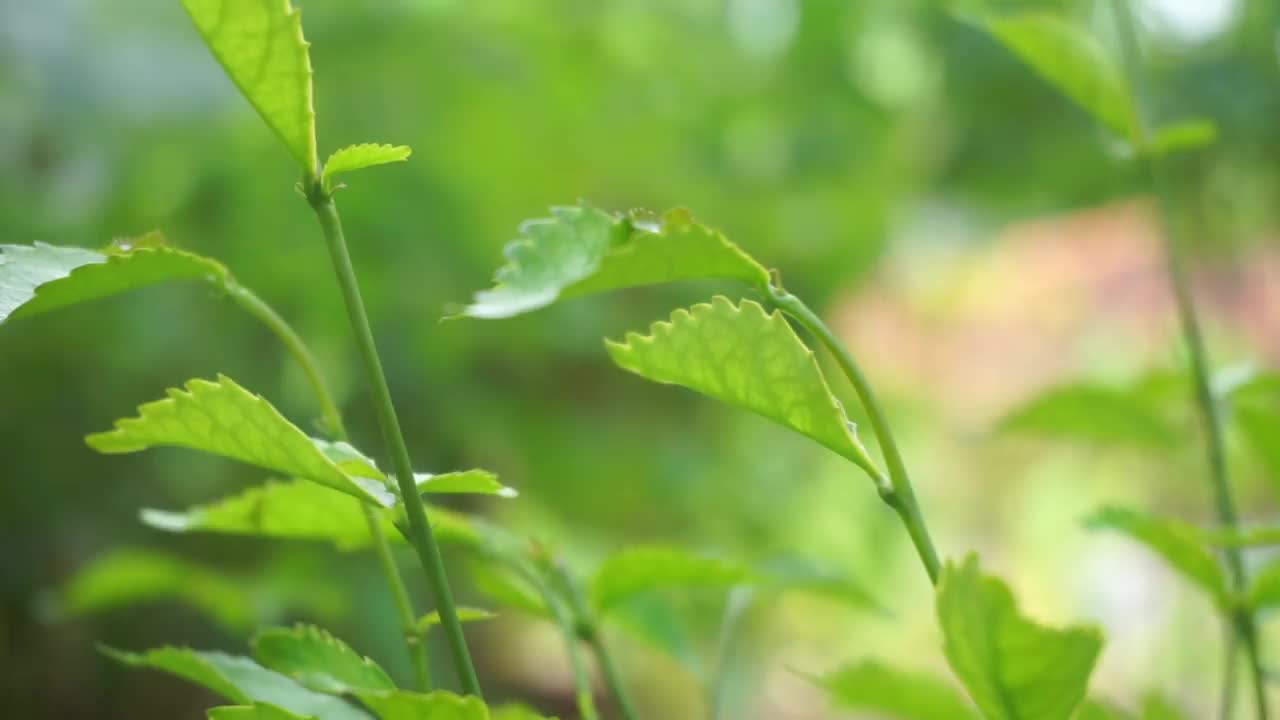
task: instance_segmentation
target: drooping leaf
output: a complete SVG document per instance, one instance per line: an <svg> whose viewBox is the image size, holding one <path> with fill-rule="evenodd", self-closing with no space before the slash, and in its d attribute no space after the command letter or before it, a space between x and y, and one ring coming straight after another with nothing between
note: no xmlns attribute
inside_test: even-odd
<svg viewBox="0 0 1280 720"><path fill-rule="evenodd" d="M141 653L132 653L108 649L103 650L113 659L130 666L151 668L173 674L200 685L238 704L268 703L295 714L333 720L371 720L367 714L336 697L309 690L286 676L265 668L248 658L217 652L165 647Z"/></svg>
<svg viewBox="0 0 1280 720"><path fill-rule="evenodd" d="M1114 61L1097 41L1083 30L1059 15L1042 11L1026 11L1010 14L986 13L961 17L985 30L1057 90L1089 113L1100 123L1125 140L1132 141L1134 137L1135 117L1131 99L1121 72Z"/></svg>
<svg viewBox="0 0 1280 720"><path fill-rule="evenodd" d="M314 442L262 397L249 392L227 377L220 374L216 382L197 379L187 382L186 390L170 389L168 398L139 406L139 417L118 420L113 430L88 436L86 440L92 449L109 454L135 452L158 446L182 447L202 451L252 464L291 476L308 479L348 494L363 501L383 506L394 505L394 496L382 483L345 473L316 446Z"/></svg>
<svg viewBox="0 0 1280 720"><path fill-rule="evenodd" d="M1010 590L999 580L981 573L976 555L970 555L963 564L947 563L937 589L937 610L944 638L944 650L951 667L988 720L1067 720L1083 699L1089 678L1103 643L1100 631L1093 627L1048 628L1020 615Z"/></svg>
<svg viewBox="0 0 1280 720"><path fill-rule="evenodd" d="M607 558L592 578L590 592L592 603L598 611L606 612L639 595L652 591L679 587L688 588L727 588L753 579L752 573L745 567L724 559L697 555L676 547L646 546L623 550Z"/></svg>
<svg viewBox="0 0 1280 720"><path fill-rule="evenodd" d="M1249 606L1257 610L1269 610L1280 606L1280 560L1274 560L1268 564L1252 578L1248 592L1248 598Z"/></svg>
<svg viewBox="0 0 1280 720"><path fill-rule="evenodd" d="M329 542L344 552L367 548L371 542L367 521L357 504L347 496L305 480L269 482L215 502L178 512L149 509L140 512L144 524L163 531L179 533L201 532ZM437 507L429 507L428 515L439 542L472 546L480 541L467 516ZM379 510L383 533L392 541L403 542L403 537L392 524L396 514L390 510Z"/></svg>
<svg viewBox="0 0 1280 720"><path fill-rule="evenodd" d="M619 366L655 382L680 385L722 401L755 412L807 436L843 456L874 475L878 473L859 440L839 401L832 394L813 354L779 312L768 313L757 303L746 299L737 307L724 296L716 296L712 302L674 311L669 322L654 322L648 335L628 333L624 342L605 341L609 352Z"/></svg>
<svg viewBox="0 0 1280 720"><path fill-rule="evenodd" d="M460 622L477 622L496 618L497 614L487 610L468 607L457 607L456 612ZM420 633L425 633L442 622L438 611L433 611L423 616L416 622L415 629Z"/></svg>
<svg viewBox="0 0 1280 720"><path fill-rule="evenodd" d="M1169 155L1196 150L1212 145L1217 141L1219 134L1217 126L1213 121L1205 119L1193 119L1164 126L1154 132L1151 141L1151 150L1158 155Z"/></svg>
<svg viewBox="0 0 1280 720"><path fill-rule="evenodd" d="M1181 442L1181 434L1161 413L1151 397L1135 388L1120 389L1090 384L1078 384L1052 388L1016 409L1001 421L1001 430L1034 434L1101 445L1131 445L1166 448L1175 446Z"/></svg>
<svg viewBox="0 0 1280 720"><path fill-rule="evenodd" d="M1101 509L1085 520L1087 528L1118 531L1143 544L1163 558L1169 565L1206 592L1218 603L1227 603L1227 586L1220 566L1212 554L1205 546L1204 534L1193 526L1173 520L1153 517L1130 509L1111 507Z"/></svg>
<svg viewBox="0 0 1280 720"><path fill-rule="evenodd" d="M422 693L402 691L375 693L368 692L358 694L359 699L382 720L489 720L490 716L488 709L480 699L470 696L465 697L442 691Z"/></svg>
<svg viewBox="0 0 1280 720"><path fill-rule="evenodd" d="M194 607L207 614L230 631L243 632L253 625L254 616L252 601L239 581L216 571L196 565L184 559L153 551L140 549L121 549L106 554L79 571L60 591L60 611L71 617L156 600L176 600Z"/></svg>
<svg viewBox="0 0 1280 720"><path fill-rule="evenodd" d="M260 631L252 641L255 657L263 666L292 678L308 689L336 695L370 691L376 692L396 690L395 684L382 668L369 658L359 655L345 643L324 630L314 626L300 625L293 628L270 628Z"/></svg>
<svg viewBox="0 0 1280 720"><path fill-rule="evenodd" d="M760 288L769 283L769 272L718 232L696 222L686 210L670 210L657 224L633 219L621 219L585 206L552 208L553 218L528 221L520 229L520 238L510 243L504 251L509 263L496 272L494 288L476 293L473 303L462 310L462 314L478 318L503 318L535 310L560 299L624 288L699 278L736 279Z"/></svg>
<svg viewBox="0 0 1280 720"><path fill-rule="evenodd" d="M318 158L313 104L312 71L308 50L309 45L303 37L300 13L288 0L182 0L184 5L202 37L229 77L298 162L306 175L311 176L318 172Z"/></svg>
<svg viewBox="0 0 1280 720"><path fill-rule="evenodd" d="M209 709L207 716L211 720L320 720L317 718L304 716L295 714L273 705L260 703L249 706L228 706Z"/></svg>
<svg viewBox="0 0 1280 720"><path fill-rule="evenodd" d="M519 496L517 491L502 484L494 473L481 469L436 474L428 473L414 473L415 481L419 493L446 494L472 494L493 495L504 498L513 498ZM312 442L347 475L388 483L389 479L377 466L374 461L347 442L333 442L312 437ZM389 489L398 497L398 485L388 485Z"/></svg>
<svg viewBox="0 0 1280 720"><path fill-rule="evenodd" d="M876 661L864 661L841 669L817 680L825 691L833 707L843 710L868 712L902 720L977 720L978 716L958 690L951 685L933 676L895 669Z"/></svg>
<svg viewBox="0 0 1280 720"><path fill-rule="evenodd" d="M517 610L542 619L552 619L552 614L541 594L526 580L518 575L512 570L492 560L484 560L472 563L470 577L477 590L498 605Z"/></svg>
<svg viewBox="0 0 1280 720"><path fill-rule="evenodd" d="M885 608L866 587L843 572L834 572L798 558L777 558L757 567L754 573L760 588L784 592L793 591L808 593L841 602L852 607L885 612Z"/></svg>
<svg viewBox="0 0 1280 720"><path fill-rule="evenodd" d="M412 153L411 148L403 145L397 146L387 144L365 143L345 147L333 152L325 163L322 172L322 181L327 188L332 189L332 179L341 174L379 165L406 161Z"/></svg>

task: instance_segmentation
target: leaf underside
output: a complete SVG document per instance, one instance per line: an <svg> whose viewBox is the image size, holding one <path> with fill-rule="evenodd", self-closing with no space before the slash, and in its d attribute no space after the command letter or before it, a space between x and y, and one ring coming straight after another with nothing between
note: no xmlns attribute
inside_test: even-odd
<svg viewBox="0 0 1280 720"><path fill-rule="evenodd" d="M1090 675L1102 646L1101 632L1092 627L1046 628L1020 615L1010 590L998 579L981 574L976 555L971 555L961 566L948 562L937 590L937 610L944 637L944 651L953 670L988 720L1067 720L1084 697Z"/></svg>
<svg viewBox="0 0 1280 720"><path fill-rule="evenodd" d="M657 224L615 217L587 205L553 208L551 218L527 221L520 229L520 236L503 251L509 263L496 272L494 288L479 292L461 314L478 318L502 318L529 312L563 299L624 288L699 278L736 279L758 288L769 284L769 272L717 231L697 223L686 209L668 211Z"/></svg>
<svg viewBox="0 0 1280 720"><path fill-rule="evenodd" d="M311 65L308 50L309 45L303 37L300 13L288 0L183 0L183 4L204 40L232 81L297 161L306 175L313 176L318 170Z"/></svg>
<svg viewBox="0 0 1280 720"><path fill-rule="evenodd" d="M841 405L831 392L813 354L779 312L768 313L757 303L746 299L738 306L718 295L709 303L675 311L668 322L653 323L649 334L628 333L624 342L606 341L607 350L619 366L652 381L683 386L726 403L757 413L812 439L848 459L874 475L878 475Z"/></svg>
<svg viewBox="0 0 1280 720"><path fill-rule="evenodd" d="M841 669L818 680L834 707L844 710L878 713L900 720L977 720L977 716L963 696L951 685L933 676L899 670L875 661L865 661Z"/></svg>
<svg viewBox="0 0 1280 720"><path fill-rule="evenodd" d="M1108 507L1096 512L1086 519L1085 526L1090 529L1120 532L1141 543L1165 560L1170 566L1207 593L1216 603L1227 603L1227 584L1220 565L1205 545L1203 532L1193 526L1179 521L1155 517L1128 508Z"/></svg>
<svg viewBox="0 0 1280 720"><path fill-rule="evenodd" d="M332 189L332 179L341 174L379 165L406 161L412 153L412 149L405 145L396 146L385 144L366 143L344 147L331 154L323 167L322 180L327 188Z"/></svg>
<svg viewBox="0 0 1280 720"><path fill-rule="evenodd" d="M307 625L300 625L293 628L270 628L260 631L253 639L254 656L263 666L292 678L305 687L320 692L336 695L396 690L395 684L382 668L368 658L358 654L345 643L321 628Z"/></svg>

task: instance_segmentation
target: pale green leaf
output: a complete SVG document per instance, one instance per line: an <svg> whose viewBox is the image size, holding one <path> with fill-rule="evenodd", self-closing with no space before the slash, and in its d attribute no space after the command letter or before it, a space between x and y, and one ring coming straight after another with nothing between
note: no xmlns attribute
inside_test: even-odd
<svg viewBox="0 0 1280 720"><path fill-rule="evenodd" d="M899 720L977 720L977 716L970 704L955 687L933 676L895 669L875 661L865 661L844 668L818 679L833 707L843 710L868 712Z"/></svg>
<svg viewBox="0 0 1280 720"><path fill-rule="evenodd" d="M1075 384L1050 389L1016 409L1001 421L1001 430L1008 432L1028 433L1100 445L1132 445L1163 448L1174 447L1182 441L1181 433L1162 415L1159 404L1140 388L1113 388L1099 385Z"/></svg>
<svg viewBox="0 0 1280 720"><path fill-rule="evenodd" d="M472 582L477 590L498 605L517 610L542 619L552 619L552 614L541 594L526 580L509 568L491 559L472 562L469 575Z"/></svg>
<svg viewBox="0 0 1280 720"><path fill-rule="evenodd" d="M1142 707L1142 720L1186 720L1186 715L1178 708L1158 693L1152 692L1145 695Z"/></svg>
<svg viewBox="0 0 1280 720"><path fill-rule="evenodd" d="M517 704L510 704L490 709L490 720L555 720L539 714L525 706Z"/></svg>
<svg viewBox="0 0 1280 720"><path fill-rule="evenodd" d="M1199 529L1182 522L1150 516L1131 509L1111 507L1101 509L1085 520L1086 528L1118 531L1145 545L1164 559L1168 564L1206 592L1218 603L1226 603L1227 587L1220 565L1205 545L1205 536Z"/></svg>
<svg viewBox="0 0 1280 720"><path fill-rule="evenodd" d="M81 569L60 591L59 610L70 617L158 600L178 600L207 614L229 630L243 632L253 625L254 611L252 601L239 581L216 571L196 565L186 560L158 552L140 549L121 549L106 554Z"/></svg>
<svg viewBox="0 0 1280 720"><path fill-rule="evenodd" d="M839 401L833 396L811 350L807 348L779 312L768 313L757 303L745 299L738 307L722 296L716 296L712 302L674 311L669 322L654 322L648 335L628 333L624 342L606 341L608 351L619 366L655 382L680 385L735 406L751 410L807 436L843 456L874 475L879 475L858 438Z"/></svg>
<svg viewBox="0 0 1280 720"><path fill-rule="evenodd" d="M374 693L358 693L360 700L382 720L490 720L489 711L480 699L470 696L465 697L442 691L437 691L426 694L402 690L394 692Z"/></svg>
<svg viewBox="0 0 1280 720"><path fill-rule="evenodd" d="M387 144L364 143L345 147L332 153L323 167L322 180L325 186L331 189L333 178L341 174L379 165L407 161L413 151L407 146L394 146Z"/></svg>
<svg viewBox="0 0 1280 720"><path fill-rule="evenodd" d="M1280 606L1280 560L1273 560L1254 576L1250 584L1248 592L1248 599L1249 605L1257 610L1269 610Z"/></svg>
<svg viewBox="0 0 1280 720"><path fill-rule="evenodd" d="M229 706L210 709L207 714L208 720L320 720L317 718L304 716L295 714L273 705L262 703L258 703L250 706Z"/></svg>
<svg viewBox="0 0 1280 720"><path fill-rule="evenodd" d="M1166 155L1192 151L1212 145L1217 141L1219 134L1217 126L1213 121L1204 119L1193 119L1164 126L1154 132L1151 141L1151 150L1158 155Z"/></svg>
<svg viewBox="0 0 1280 720"><path fill-rule="evenodd" d="M309 690L288 677L263 667L250 659L218 652L192 650L183 648L165 647L138 654L108 649L104 650L110 657L130 666L151 668L173 674L204 687L238 704L268 703L295 714L331 720L369 720L369 715L338 698Z"/></svg>
<svg viewBox="0 0 1280 720"><path fill-rule="evenodd" d="M1134 137L1135 117L1127 86L1117 65L1100 44L1082 29L1056 14L1038 11L1027 11L1006 15L989 14L966 18L984 29L1057 90L1089 113L1100 123L1125 140L1132 141Z"/></svg>
<svg viewBox="0 0 1280 720"><path fill-rule="evenodd" d="M769 272L717 231L696 222L686 210L671 210L657 223L617 218L588 206L552 208L553 218L528 221L521 228L520 237L505 248L508 264L497 271L494 288L477 293L472 304L463 309L462 314L479 318L503 318L531 311L562 299L623 288L698 278L736 279L758 288L769 284Z"/></svg>
<svg viewBox="0 0 1280 720"><path fill-rule="evenodd" d="M496 613L482 609L462 606L455 608L459 621L464 623L488 620L498 617ZM441 619L438 611L433 611L419 618L415 626L416 630L420 633L428 632L431 628L441 624Z"/></svg>
<svg viewBox="0 0 1280 720"><path fill-rule="evenodd" d="M1280 375L1262 375L1235 389L1231 394L1232 416L1247 444L1258 459L1264 471L1273 484L1280 486L1280 433L1275 430L1280 427Z"/></svg>
<svg viewBox="0 0 1280 720"><path fill-rule="evenodd" d="M474 494L493 495L505 498L513 498L519 496L517 491L502 484L494 473L480 469L435 474L429 473L414 473L414 479L419 493L445 494ZM332 461L348 475L380 481L385 484L390 480L376 465L374 461L347 442L334 442L313 438L312 442ZM389 489L398 497L398 485L388 484Z"/></svg>
<svg viewBox="0 0 1280 720"><path fill-rule="evenodd" d="M269 482L215 502L178 512L149 509L141 511L142 522L154 528L175 533L202 532L328 542L345 551L367 548L371 542L368 524L359 505L346 495L305 480ZM467 516L437 507L429 507L427 512L437 539L441 542L472 546L480 541ZM392 541L405 542L393 523L396 513L391 510L378 510L383 533Z"/></svg>
<svg viewBox="0 0 1280 720"><path fill-rule="evenodd" d="M1091 699L1085 699L1075 717L1075 720L1136 720L1132 714L1117 707L1108 702Z"/></svg>
<svg viewBox="0 0 1280 720"><path fill-rule="evenodd" d="M135 452L158 446L184 447L234 459L288 475L311 480L373 504L390 507L396 500L381 482L346 474L316 446L314 442L262 397L249 392L227 377L220 374L216 382L197 379L188 382L185 390L169 389L169 398L139 406L139 417L117 420L114 430L87 436L87 443L97 451L110 454Z"/></svg>
<svg viewBox="0 0 1280 720"><path fill-rule="evenodd" d="M698 555L677 547L648 546L625 549L610 556L595 573L590 586L591 601L598 611L604 612L623 604L635 597L653 591L674 588L726 588L752 581L756 577L742 565L724 559Z"/></svg>
<svg viewBox="0 0 1280 720"><path fill-rule="evenodd" d="M309 45L303 37L300 13L288 0L182 0L184 5L201 35L230 78L298 162L308 177L319 171L313 103L312 71L308 50Z"/></svg>
<svg viewBox="0 0 1280 720"><path fill-rule="evenodd" d="M1020 615L1010 590L998 579L982 575L976 555L972 555L962 564L947 563L937 589L937 610L944 638L944 650L951 667L988 720L1067 720L1082 700L1103 642L1100 631L1093 627L1048 628Z"/></svg>
<svg viewBox="0 0 1280 720"><path fill-rule="evenodd" d="M307 625L299 625L293 628L270 628L260 631L252 641L255 658L264 666L292 678L309 689L331 694L346 694L367 691L396 690L395 684L382 668L369 658L359 655L345 643L321 628Z"/></svg>

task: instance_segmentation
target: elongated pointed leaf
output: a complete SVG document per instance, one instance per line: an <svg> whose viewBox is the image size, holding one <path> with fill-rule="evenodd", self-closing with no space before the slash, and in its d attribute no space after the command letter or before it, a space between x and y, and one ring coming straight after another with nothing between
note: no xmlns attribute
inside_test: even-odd
<svg viewBox="0 0 1280 720"><path fill-rule="evenodd" d="M371 544L368 524L359 506L347 496L305 480L272 481L219 501L178 512L149 509L141 511L142 522L154 528L175 533L201 532L329 542L344 551L363 549ZM427 513L439 542L474 546L480 541L467 516L430 506ZM405 542L394 524L395 511L379 510L378 515L383 533L392 541Z"/></svg>
<svg viewBox="0 0 1280 720"><path fill-rule="evenodd" d="M408 146L394 146L387 144L366 143L344 147L330 155L323 168L322 179L326 187L331 187L333 178L341 174L379 165L406 161L413 152Z"/></svg>
<svg viewBox="0 0 1280 720"><path fill-rule="evenodd" d="M899 720L978 720L978 716L969 703L955 687L930 675L899 670L874 661L865 661L844 668L819 679L833 707L843 710L868 712Z"/></svg>
<svg viewBox="0 0 1280 720"><path fill-rule="evenodd" d="M590 591L591 599L597 610L604 612L623 604L641 594L675 587L694 588L725 588L752 580L754 576L747 568L724 559L697 555L675 547L638 547L621 551L610 556L597 571L591 582Z"/></svg>
<svg viewBox="0 0 1280 720"><path fill-rule="evenodd" d="M937 590L937 610L944 637L944 651L953 670L988 720L1068 720L1084 697L1092 671L1103 643L1100 631L1092 627L1046 628L1020 615L1010 590L998 579L981 574L976 554L971 556L962 564L947 563Z"/></svg>
<svg viewBox="0 0 1280 720"><path fill-rule="evenodd" d="M498 617L496 613L483 609L467 607L458 607L456 610L459 621L464 623L488 620ZM414 628L420 633L428 632L433 627L440 625L442 621L438 611L433 611L419 618Z"/></svg>
<svg viewBox="0 0 1280 720"><path fill-rule="evenodd" d="M490 714L484 703L477 698L469 696L465 697L442 691L437 691L426 694L401 690L387 693L359 693L360 700L382 720L489 720Z"/></svg>
<svg viewBox="0 0 1280 720"><path fill-rule="evenodd" d="M113 659L133 667L146 667L174 674L206 688L238 704L268 703L295 714L333 720L370 720L369 715L338 698L309 690L286 676L263 667L248 658L217 652L165 647L138 654L113 650L104 651Z"/></svg>
<svg viewBox="0 0 1280 720"><path fill-rule="evenodd" d="M1203 533L1192 526L1177 521L1153 517L1134 510L1114 507L1102 509L1086 519L1086 528L1118 531L1143 544L1163 558L1169 565L1206 592L1218 603L1227 603L1226 584L1221 567L1205 545Z"/></svg>
<svg viewBox="0 0 1280 720"><path fill-rule="evenodd" d="M229 706L209 709L207 716L211 720L320 720L317 718L304 716L295 714L273 705L260 703L249 706Z"/></svg>
<svg viewBox="0 0 1280 720"><path fill-rule="evenodd" d="M768 313L757 303L744 299L739 307L720 295L709 304L701 304L673 313L669 322L655 322L647 336L629 332L624 342L606 341L607 350L620 367L656 382L679 385L764 416L809 437L872 473L877 474L839 401L832 394L814 356L779 312Z"/></svg>
<svg viewBox="0 0 1280 720"><path fill-rule="evenodd" d="M1100 123L1125 140L1133 141L1135 124L1133 108L1124 79L1115 62L1094 38L1064 18L1047 12L1029 11L1008 15L987 14L963 17L989 33L1057 90L1089 113Z"/></svg>
<svg viewBox="0 0 1280 720"><path fill-rule="evenodd" d="M312 72L307 43L303 37L300 13L288 0L182 0L184 5L202 37L230 78L309 176L319 172L312 85Z"/></svg>
<svg viewBox="0 0 1280 720"><path fill-rule="evenodd" d="M1001 423L1001 429L1007 432L1032 433L1044 436L1101 445L1128 445L1165 448L1177 446L1182 440L1182 435L1163 415L1156 401L1138 388L1116 388L1085 384L1076 384L1053 388L1034 398L1008 415Z"/></svg>
<svg viewBox="0 0 1280 720"><path fill-rule="evenodd" d="M88 436L87 443L97 451L110 454L135 452L159 446L183 447L227 457L288 475L311 480L370 503L385 506L394 504L394 497L382 483L345 473L316 446L314 442L263 398L246 390L227 377L220 375L216 382L195 379L188 382L185 390L170 389L169 398L139 406L139 417L117 420L114 430Z"/></svg>
<svg viewBox="0 0 1280 720"><path fill-rule="evenodd" d="M1154 132L1151 141L1151 150L1158 155L1169 155L1196 150L1213 145L1218 140L1219 132L1214 121L1203 119L1194 119L1167 125Z"/></svg>
<svg viewBox="0 0 1280 720"><path fill-rule="evenodd" d="M368 691L376 692L396 690L396 686L384 670L371 660L357 653L345 643L324 630L314 626L300 625L293 628L270 628L260 631L252 641L255 657L263 666L292 678L305 687L321 692L340 695Z"/></svg>
<svg viewBox="0 0 1280 720"><path fill-rule="evenodd" d="M619 219L588 206L552 208L553 218L529 221L521 227L520 238L510 243L504 251L509 263L497 271L494 288L477 293L472 304L463 309L462 314L479 318L503 318L535 310L560 299L617 289L697 278L737 279L758 288L769 284L769 272L717 231L695 222L687 210L671 210L657 223Z"/></svg>
<svg viewBox="0 0 1280 720"><path fill-rule="evenodd" d="M120 549L98 558L82 569L60 591L60 611L66 615L75 616L158 600L176 600L201 610L230 631L243 632L252 626L255 614L251 599L239 580L181 558L144 549Z"/></svg>

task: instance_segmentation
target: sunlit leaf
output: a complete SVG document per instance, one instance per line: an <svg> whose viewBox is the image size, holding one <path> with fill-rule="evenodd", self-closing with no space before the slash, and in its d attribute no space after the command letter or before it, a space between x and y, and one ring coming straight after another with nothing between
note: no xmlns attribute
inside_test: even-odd
<svg viewBox="0 0 1280 720"><path fill-rule="evenodd" d="M1217 126L1213 121L1204 119L1193 119L1165 126L1154 132L1151 141L1151 150L1158 155L1170 155L1199 149L1212 145L1217 141L1219 134Z"/></svg>
<svg viewBox="0 0 1280 720"><path fill-rule="evenodd" d="M1135 720L1134 715L1119 708L1107 702L1092 699L1088 699L1083 702L1075 716L1075 720Z"/></svg>
<svg viewBox="0 0 1280 720"><path fill-rule="evenodd" d="M508 704L490 710L490 720L555 720L541 715L529 708L525 706L517 704Z"/></svg>
<svg viewBox="0 0 1280 720"><path fill-rule="evenodd" d="M318 171L311 67L307 44L302 32L300 12L287 0L182 0L184 5L206 43L231 79L266 123L286 146L309 177Z"/></svg>
<svg viewBox="0 0 1280 720"><path fill-rule="evenodd" d="M479 469L436 474L428 473L415 473L414 477L419 493L446 494L472 494L493 495L504 498L513 498L519 496L517 491L502 484L494 473ZM312 437L312 442L332 461L348 475L375 480L385 483L388 479L373 460L346 442L332 442ZM391 491L398 496L398 486L390 486Z"/></svg>
<svg viewBox="0 0 1280 720"><path fill-rule="evenodd" d="M260 631L252 641L255 659L264 666L292 678L309 689L331 694L345 694L366 691L396 690L395 684L382 668L368 658L358 654L345 643L321 628L307 625L300 625L293 628L270 628Z"/></svg>
<svg viewBox="0 0 1280 720"><path fill-rule="evenodd" d="M154 600L176 600L201 610L230 630L242 633L253 624L254 610L251 599L239 580L180 558L144 549L121 549L109 553L93 561L79 571L61 590L59 607L62 613L72 616L104 611Z"/></svg>
<svg viewBox="0 0 1280 720"><path fill-rule="evenodd" d="M456 610L459 621L464 623L482 621L496 618L497 614L487 610L468 607L458 607ZM438 611L433 611L419 618L415 626L416 630L420 633L425 633L433 627L441 624L441 619Z"/></svg>
<svg viewBox="0 0 1280 720"><path fill-rule="evenodd" d="M697 278L736 279L757 287L769 284L768 272L720 233L696 222L686 210L671 210L658 223L618 218L587 206L552 208L553 218L528 221L521 228L521 236L504 249L508 264L496 271L494 288L476 293L473 303L462 310L464 315L480 318L501 318L528 312L548 305L559 299L623 288Z"/></svg>
<svg viewBox="0 0 1280 720"><path fill-rule="evenodd" d="M650 546L627 549L614 554L605 560L592 579L590 593L593 604L600 611L607 611L624 603L638 595L670 588L725 588L751 580L754 575L744 566L719 558L697 555L679 548Z"/></svg>
<svg viewBox="0 0 1280 720"><path fill-rule="evenodd" d="M379 165L406 161L413 152L408 146L396 146L384 144L365 143L344 147L330 155L323 168L322 180L326 187L331 187L333 177L341 174Z"/></svg>
<svg viewBox="0 0 1280 720"><path fill-rule="evenodd" d="M1186 720L1187 716L1178 708L1161 695L1157 693L1148 693L1144 698L1142 709L1142 720Z"/></svg>
<svg viewBox="0 0 1280 720"><path fill-rule="evenodd" d="M360 693L357 697L382 720L490 720L489 711L480 699L470 696L465 697L442 691L437 691L426 694L402 690L384 693Z"/></svg>
<svg viewBox="0 0 1280 720"><path fill-rule="evenodd" d="M608 351L618 365L652 381L683 386L727 403L751 410L809 437L872 473L877 473L838 400L832 394L811 350L803 343L779 312L768 313L757 303L744 299L739 307L720 295L709 303L675 311L668 322L654 322L648 335L628 333L624 342L606 341Z"/></svg>
<svg viewBox="0 0 1280 720"><path fill-rule="evenodd" d="M252 464L291 476L312 480L367 502L385 506L394 505L394 497L382 483L345 473L303 433L262 397L249 392L227 377L220 374L216 382L197 379L188 382L185 390L169 389L169 398L139 406L139 417L117 420L114 430L88 436L87 443L97 451L110 454L135 452L159 446L182 447L207 452Z"/></svg>
<svg viewBox="0 0 1280 720"><path fill-rule="evenodd" d="M1169 565L1208 593L1216 602L1226 603L1227 593L1225 580L1220 565L1205 545L1204 533L1193 526L1174 520L1153 517L1131 509L1111 507L1102 509L1085 520L1087 528L1118 531L1143 544L1163 558Z"/></svg>
<svg viewBox="0 0 1280 720"><path fill-rule="evenodd" d="M1280 560L1273 560L1253 577L1248 592L1248 601L1250 606L1258 610L1268 610L1280 606Z"/></svg>
<svg viewBox="0 0 1280 720"><path fill-rule="evenodd" d="M192 650L183 648L165 647L138 654L108 649L103 651L115 660L134 667L146 667L170 673L202 686L238 704L268 703L295 714L333 720L370 720L368 715L336 697L309 690L286 676L263 667L250 659L218 652Z"/></svg>
<svg viewBox="0 0 1280 720"><path fill-rule="evenodd" d="M329 542L344 552L368 547L371 541L367 522L359 506L348 496L304 480L269 482L215 502L178 512L149 509L141 511L141 521L154 528L175 533L203 532ZM428 515L437 539L443 543L474 545L479 539L466 516L436 507L429 507ZM405 542L393 523L396 513L391 510L379 510L383 533L392 541Z"/></svg>
<svg viewBox="0 0 1280 720"><path fill-rule="evenodd" d="M229 706L210 709L207 714L208 720L320 720L317 718L304 716L295 714L273 705L260 703L250 706Z"/></svg>
<svg viewBox="0 0 1280 720"><path fill-rule="evenodd" d="M931 675L909 672L889 667L876 661L866 661L843 668L819 679L833 707L843 710L867 712L902 720L977 720L978 716L969 703L955 687Z"/></svg>
<svg viewBox="0 0 1280 720"><path fill-rule="evenodd" d="M1002 430L1025 433L1102 445L1129 444L1150 447L1173 447L1183 439L1177 430L1160 412L1152 398L1135 388L1119 389L1096 385L1078 384L1052 388L1011 412L1001 423Z"/></svg>
<svg viewBox="0 0 1280 720"><path fill-rule="evenodd" d="M951 667L988 720L1067 720L1085 696L1089 678L1103 643L1101 632L1092 627L1048 628L1020 615L1010 590L998 579L982 575L976 555L970 555L963 564L947 563L937 589L937 610L944 637L944 650Z"/></svg>
<svg viewBox="0 0 1280 720"><path fill-rule="evenodd" d="M1256 456L1273 484L1280 487L1280 432L1276 432L1280 425L1280 377L1273 375L1262 375L1241 386L1231 393L1233 418L1249 446Z"/></svg>

